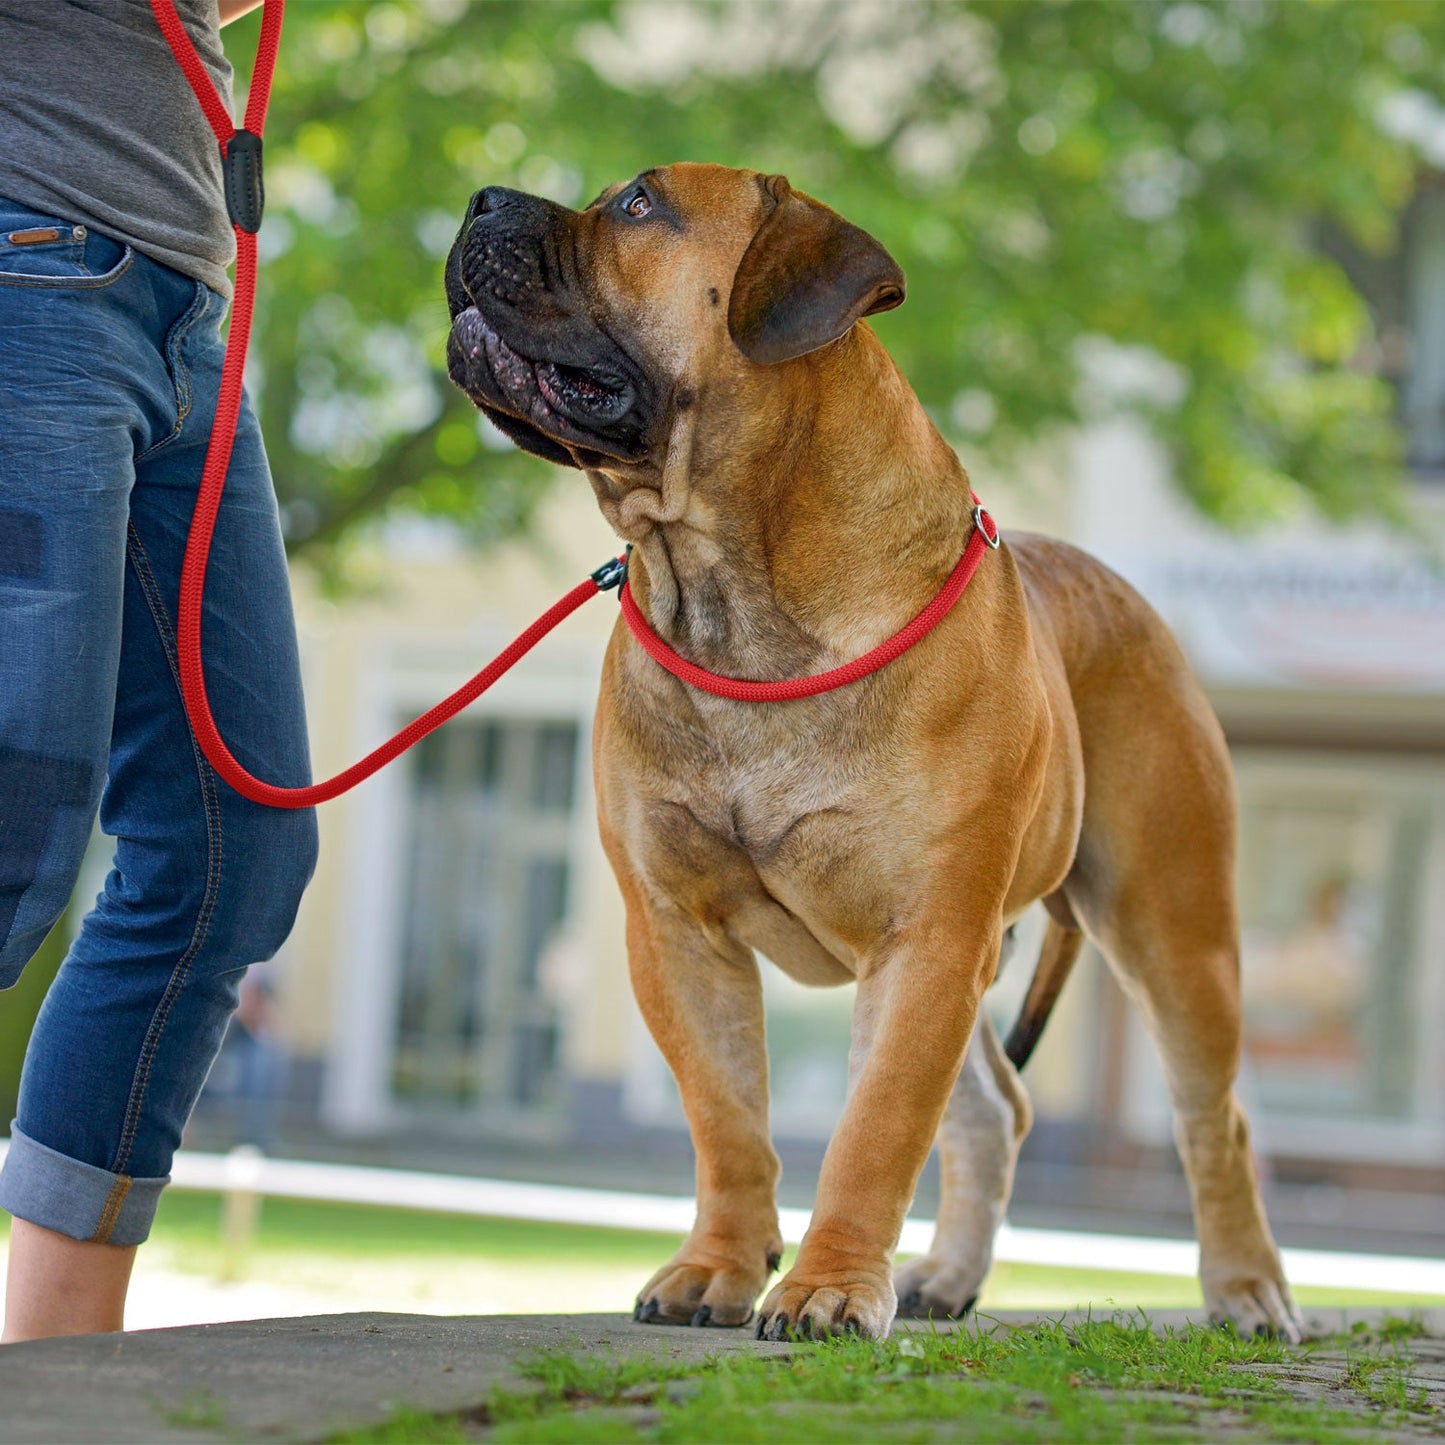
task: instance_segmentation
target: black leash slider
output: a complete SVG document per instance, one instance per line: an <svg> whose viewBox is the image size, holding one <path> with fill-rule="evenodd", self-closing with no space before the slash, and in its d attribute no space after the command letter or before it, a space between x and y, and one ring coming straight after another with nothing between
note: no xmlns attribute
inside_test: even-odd
<svg viewBox="0 0 1445 1445"><path fill-rule="evenodd" d="M625 556L611 559L589 575L600 591L605 591L620 588L627 579L627 568L631 550L630 544Z"/></svg>
<svg viewBox="0 0 1445 1445"><path fill-rule="evenodd" d="M236 130L222 149L222 163L225 199L230 220L242 230L254 234L260 230L264 205L262 138L244 129Z"/></svg>

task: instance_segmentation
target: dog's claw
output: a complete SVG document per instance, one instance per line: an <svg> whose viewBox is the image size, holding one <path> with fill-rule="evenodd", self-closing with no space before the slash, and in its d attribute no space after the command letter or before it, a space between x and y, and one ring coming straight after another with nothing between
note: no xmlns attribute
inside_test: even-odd
<svg viewBox="0 0 1445 1445"><path fill-rule="evenodd" d="M711 1320L712 1310L710 1305L701 1304L693 1316L690 1323L692 1327L699 1328L706 1327Z"/></svg>
<svg viewBox="0 0 1445 1445"><path fill-rule="evenodd" d="M781 1253L777 1252L769 1252L766 1257L767 1266L769 1273L775 1272L779 1269L781 1261Z"/></svg>
<svg viewBox="0 0 1445 1445"><path fill-rule="evenodd" d="M660 1308L656 1298L652 1298L640 1306L640 1311L636 1317L638 1321L645 1324L657 1319L660 1313Z"/></svg>
<svg viewBox="0 0 1445 1445"><path fill-rule="evenodd" d="M755 1331L755 1339L762 1340L765 1338L765 1332L767 1328L767 1319L766 1315L759 1314Z"/></svg>
<svg viewBox="0 0 1445 1445"><path fill-rule="evenodd" d="M788 1337L790 1322L786 1314L780 1313L774 1320L771 1330L767 1333L767 1338L774 1341L781 1341Z"/></svg>
<svg viewBox="0 0 1445 1445"><path fill-rule="evenodd" d="M975 1306L977 1301L977 1295L971 1295L959 1306L925 1306L921 1289L916 1288L901 1297L898 1302L897 1312L900 1317L916 1317L943 1318L951 1320L963 1320Z"/></svg>

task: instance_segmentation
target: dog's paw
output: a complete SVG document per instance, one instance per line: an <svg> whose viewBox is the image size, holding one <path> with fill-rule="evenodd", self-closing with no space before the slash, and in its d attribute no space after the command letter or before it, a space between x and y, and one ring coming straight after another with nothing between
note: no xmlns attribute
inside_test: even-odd
<svg viewBox="0 0 1445 1445"><path fill-rule="evenodd" d="M1205 1285L1205 1300L1211 1322L1220 1325L1231 1324L1241 1336L1272 1336L1289 1343L1300 1343L1304 1323L1284 1281L1263 1275L1233 1277L1218 1283L1212 1282Z"/></svg>
<svg viewBox="0 0 1445 1445"><path fill-rule="evenodd" d="M795 1269L771 1290L759 1311L756 1333L758 1339L817 1338L850 1332L872 1340L887 1338L896 1307L896 1296L886 1274L879 1279L840 1280L832 1274L824 1280L812 1280Z"/></svg>
<svg viewBox="0 0 1445 1445"><path fill-rule="evenodd" d="M894 1286L898 1299L897 1314L902 1317L963 1318L974 1306L987 1265L981 1269L975 1264L962 1265L925 1255L902 1266L895 1272Z"/></svg>
<svg viewBox="0 0 1445 1445"><path fill-rule="evenodd" d="M758 1260L729 1258L711 1250L694 1253L686 1247L648 1281L637 1297L633 1317L637 1322L726 1328L743 1326L752 1319L754 1302L780 1258L780 1246L757 1250Z"/></svg>

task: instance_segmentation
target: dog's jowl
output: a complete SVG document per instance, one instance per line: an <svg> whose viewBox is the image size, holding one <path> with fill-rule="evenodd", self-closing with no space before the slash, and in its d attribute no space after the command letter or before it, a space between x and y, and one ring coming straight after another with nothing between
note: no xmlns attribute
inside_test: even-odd
<svg viewBox="0 0 1445 1445"><path fill-rule="evenodd" d="M1154 1034L1164 1060L1195 1205L1205 1300L1214 1317L1294 1337L1299 1323L1259 1199L1245 1119L1233 1092L1240 1042L1233 779L1220 729L1166 628L1129 585L1077 549L1017 534L986 556L960 602L921 643L866 680L809 699L772 704L734 702L690 687L656 665L620 623L607 655L595 732L596 787L603 839L626 900L630 970L639 1005L679 1084L697 1154L698 1217L690 1238L640 1291L638 1318L684 1324L885 1335L895 1313L957 1315L969 1308L986 1274L1031 1110L1018 1074L1085 934L1098 944ZM953 570L975 524L967 475L862 317L903 301L903 273L878 241L773 175L678 164L610 188L582 212L495 187L477 193L447 264L451 376L519 446L585 472L607 521L633 548L629 587L651 627L680 654L712 672L759 681L812 675L862 655L917 615ZM780 1254L758 953L806 984L857 983L849 1099L822 1166L812 1225L793 1267L754 1309ZM980 1008L1009 925L1040 898L1051 920L1025 1013L1005 1050ZM892 1255L919 1171L937 1139L944 1191L932 1250L893 1276Z"/></svg>

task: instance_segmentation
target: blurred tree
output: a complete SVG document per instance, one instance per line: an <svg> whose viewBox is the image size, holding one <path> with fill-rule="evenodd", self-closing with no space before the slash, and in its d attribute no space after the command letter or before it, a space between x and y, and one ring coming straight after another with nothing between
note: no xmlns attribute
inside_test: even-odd
<svg viewBox="0 0 1445 1445"><path fill-rule="evenodd" d="M1310 499L1329 515L1392 510L1400 500L1401 446L1393 388L1378 373L1372 315L1340 265L1312 241L1323 226L1368 254L1389 250L1445 95L1445 7L1402 0L1346 0L1342 3L998 0L957 3L671 3L308 0L291 5L272 112L262 288L254 378L292 547L324 552L357 521L397 507L450 517L485 538L523 525L549 470L502 444L444 378L441 265L469 193L484 183L512 184L573 205L644 167L686 157L779 171L877 234L906 267L912 301L878 328L940 425L972 460L1004 466L1016 450L1103 406L1142 409L1175 456L1177 481L1203 510L1236 525L1279 515ZM227 33L232 55L246 56L255 18Z"/></svg>
<svg viewBox="0 0 1445 1445"><path fill-rule="evenodd" d="M0 1004L0 1129L8 1132L17 1110L21 1069L28 1041L43 1000L63 961L71 938L71 920L76 911L73 907L55 924L25 968L18 982L6 991Z"/></svg>

